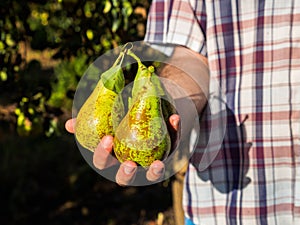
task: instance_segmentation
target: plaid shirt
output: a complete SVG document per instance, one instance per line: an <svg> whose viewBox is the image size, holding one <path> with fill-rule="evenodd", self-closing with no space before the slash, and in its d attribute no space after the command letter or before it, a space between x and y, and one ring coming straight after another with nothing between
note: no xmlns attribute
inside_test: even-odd
<svg viewBox="0 0 300 225"><path fill-rule="evenodd" d="M300 224L300 1L294 0L251 0L247 1L225 0L154 0L150 9L145 40L150 43L163 44L170 43L186 46L208 57L211 79L217 79L225 96L227 115L226 131L220 150L207 169L199 169L204 145L199 142L188 169L185 180L184 201L185 215L196 224L222 225L227 224L241 224L245 225L262 224L276 224L281 225ZM204 123L211 122L208 118ZM204 133L200 138L205 137Z"/></svg>

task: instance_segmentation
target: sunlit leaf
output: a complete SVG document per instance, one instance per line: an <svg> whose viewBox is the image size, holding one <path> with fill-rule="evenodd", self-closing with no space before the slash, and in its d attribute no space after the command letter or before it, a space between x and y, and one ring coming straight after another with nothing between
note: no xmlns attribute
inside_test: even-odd
<svg viewBox="0 0 300 225"><path fill-rule="evenodd" d="M103 10L103 14L104 12L105 14L109 12L111 9L112 5L110 1L111 0L106 0L105 2L105 6Z"/></svg>
<svg viewBox="0 0 300 225"><path fill-rule="evenodd" d="M26 117L24 121L24 125L25 131L30 131L32 128L32 122Z"/></svg>
<svg viewBox="0 0 300 225"><path fill-rule="evenodd" d="M1 71L0 74L0 78L2 81L6 81L7 79L7 73L5 71Z"/></svg>
<svg viewBox="0 0 300 225"><path fill-rule="evenodd" d="M112 0L113 4L114 7L118 7L119 5L119 1L117 0Z"/></svg>
<svg viewBox="0 0 300 225"><path fill-rule="evenodd" d="M17 124L18 126L22 126L24 123L25 117L23 113L20 113L17 119Z"/></svg>
<svg viewBox="0 0 300 225"><path fill-rule="evenodd" d="M116 32L120 26L121 22L121 18L119 17L119 13L117 8L113 8L111 11L113 18L112 28L112 32Z"/></svg>
<svg viewBox="0 0 300 225"><path fill-rule="evenodd" d="M124 16L128 17L132 14L133 10L131 3L127 1L123 1L123 5L122 12Z"/></svg>
<svg viewBox="0 0 300 225"><path fill-rule="evenodd" d="M21 102L25 102L24 103L29 101L28 97L22 97L22 98Z"/></svg>
<svg viewBox="0 0 300 225"><path fill-rule="evenodd" d="M116 32L120 26L121 22L121 20L117 19L118 20L114 20L112 26L112 32Z"/></svg>
<svg viewBox="0 0 300 225"><path fill-rule="evenodd" d="M92 40L94 36L93 31L90 29L89 28L86 32L86 35L89 40Z"/></svg>
<svg viewBox="0 0 300 225"><path fill-rule="evenodd" d="M15 43L10 34L7 34L6 36L6 40L5 40L7 45L11 47L15 45Z"/></svg>
<svg viewBox="0 0 300 225"><path fill-rule="evenodd" d="M15 114L18 115L20 115L21 111L20 108L16 108L15 110Z"/></svg>
<svg viewBox="0 0 300 225"><path fill-rule="evenodd" d="M5 45L1 40L0 42L0 52L1 52L5 49Z"/></svg>
<svg viewBox="0 0 300 225"><path fill-rule="evenodd" d="M34 109L32 108L28 108L28 113L32 115L34 114Z"/></svg>
<svg viewBox="0 0 300 225"><path fill-rule="evenodd" d="M85 15L87 18L91 18L92 16L90 4L90 2L87 2L84 6L84 11Z"/></svg>
<svg viewBox="0 0 300 225"><path fill-rule="evenodd" d="M21 69L20 68L18 65L15 65L13 68L14 71L17 72Z"/></svg>

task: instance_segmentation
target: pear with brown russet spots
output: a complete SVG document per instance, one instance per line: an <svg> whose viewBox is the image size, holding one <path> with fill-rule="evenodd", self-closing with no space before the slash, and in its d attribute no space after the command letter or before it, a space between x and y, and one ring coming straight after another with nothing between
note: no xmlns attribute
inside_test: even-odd
<svg viewBox="0 0 300 225"><path fill-rule="evenodd" d="M78 142L85 148L91 151L94 151L103 136L108 135L114 135L112 120L112 109L115 102L116 97L121 91L124 87L125 83L125 79L123 73L121 65L124 58L125 53L121 51L118 57L110 69L101 74L100 80L98 82L95 88L91 94L84 103L79 112L76 119L75 130L75 136ZM119 115L123 111L122 104L119 103Z"/></svg>
<svg viewBox="0 0 300 225"><path fill-rule="evenodd" d="M132 96L129 100L129 109L117 128L115 133L114 144L114 152L119 161L123 162L129 160L135 162L143 167L148 167L154 160L161 160L168 155L171 149L171 139L168 130L166 119L170 116L164 115L164 110L166 110L166 106L163 106L164 102L164 99L167 95L158 76L154 72L154 67L152 66L147 68L131 50L126 53L137 61L138 67L137 72L132 89Z"/></svg>

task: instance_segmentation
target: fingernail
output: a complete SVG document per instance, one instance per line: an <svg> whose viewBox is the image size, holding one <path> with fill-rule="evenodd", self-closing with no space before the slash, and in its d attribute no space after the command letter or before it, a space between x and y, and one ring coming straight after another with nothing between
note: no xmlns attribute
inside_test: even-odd
<svg viewBox="0 0 300 225"><path fill-rule="evenodd" d="M109 148L110 147L112 143L110 139L111 138L105 137L104 137L101 142L103 147L105 148Z"/></svg>
<svg viewBox="0 0 300 225"><path fill-rule="evenodd" d="M153 169L153 173L156 175L162 175L164 171L164 168L158 167L154 167Z"/></svg>
<svg viewBox="0 0 300 225"><path fill-rule="evenodd" d="M171 124L175 127L177 127L179 123L179 120L177 119L173 119L172 123L174 124Z"/></svg>
<svg viewBox="0 0 300 225"><path fill-rule="evenodd" d="M125 174L129 175L133 173L134 172L136 168L135 167L125 166L124 165L124 170Z"/></svg>

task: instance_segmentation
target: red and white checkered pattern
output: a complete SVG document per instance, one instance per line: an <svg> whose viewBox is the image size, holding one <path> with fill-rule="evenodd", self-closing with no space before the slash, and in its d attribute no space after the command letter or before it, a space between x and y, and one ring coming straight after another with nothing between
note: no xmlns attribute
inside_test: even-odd
<svg viewBox="0 0 300 225"><path fill-rule="evenodd" d="M225 99L227 110L227 119L226 132L219 153L207 169L199 171L199 166L204 144L200 143L190 163L185 182L184 201L185 214L196 224L222 225L227 224L240 224L247 225L262 224L281 225L300 224L300 1L294 0L251 0L247 1L229 0L208 0L204 1L190 0L154 0L150 10L145 41L154 44L176 44L186 46L208 57L211 78L218 80L221 89L225 94ZM206 138L205 133L199 138ZM203 121L208 123L212 121Z"/></svg>

